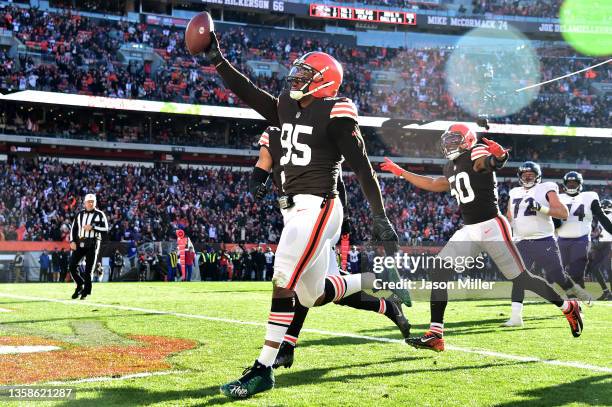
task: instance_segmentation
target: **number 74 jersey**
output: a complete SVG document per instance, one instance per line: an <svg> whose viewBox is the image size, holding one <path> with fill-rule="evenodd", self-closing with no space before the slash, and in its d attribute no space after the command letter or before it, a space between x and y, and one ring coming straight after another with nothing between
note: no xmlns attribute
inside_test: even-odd
<svg viewBox="0 0 612 407"><path fill-rule="evenodd" d="M518 240L526 240L546 238L554 235L554 224L551 217L536 211L533 207L536 202L543 206L550 206L547 200L546 195L551 191L558 192L558 184L551 182L539 183L528 189L521 186L511 189L509 193L509 210L512 215L512 225L514 237Z"/></svg>
<svg viewBox="0 0 612 407"><path fill-rule="evenodd" d="M559 237L566 238L577 238L587 235L590 240L591 227L593 215L591 207L594 201L599 199L598 193L592 191L581 192L574 196L569 195L565 193L560 194L560 201L568 207L569 214L568 219L563 221L562 225L557 231Z"/></svg>

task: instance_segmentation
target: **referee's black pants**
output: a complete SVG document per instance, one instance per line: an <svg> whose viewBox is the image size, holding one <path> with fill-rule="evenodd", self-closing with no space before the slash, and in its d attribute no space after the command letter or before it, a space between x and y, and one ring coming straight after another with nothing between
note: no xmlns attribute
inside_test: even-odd
<svg viewBox="0 0 612 407"><path fill-rule="evenodd" d="M97 241L95 243L85 244L82 248L78 242L77 244L77 248L72 255L69 267L69 271L73 280L77 284L77 289L83 294L90 295L92 288L91 275L98 261L98 255L101 242ZM85 273L79 273L78 265L85 256Z"/></svg>

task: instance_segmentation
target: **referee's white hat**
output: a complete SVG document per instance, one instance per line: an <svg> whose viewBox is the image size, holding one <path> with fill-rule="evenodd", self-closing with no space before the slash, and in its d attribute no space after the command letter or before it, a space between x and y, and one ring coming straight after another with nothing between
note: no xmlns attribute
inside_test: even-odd
<svg viewBox="0 0 612 407"><path fill-rule="evenodd" d="M91 201L95 202L94 203L94 207L96 206L97 202L96 196L95 195L90 193L91 194L87 194L84 199L84 202Z"/></svg>

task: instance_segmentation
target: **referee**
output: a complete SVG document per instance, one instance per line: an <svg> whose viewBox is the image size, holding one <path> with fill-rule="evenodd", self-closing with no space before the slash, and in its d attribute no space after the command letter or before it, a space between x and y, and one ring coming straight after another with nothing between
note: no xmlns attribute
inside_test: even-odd
<svg viewBox="0 0 612 407"><path fill-rule="evenodd" d="M72 252L69 269L71 275L76 284L76 288L71 299L75 299L80 295L81 301L91 294L92 285L91 280L91 274L97 264L100 247L103 237L109 230L107 219L105 214L100 210L96 208L96 196L93 194L86 194L84 201L85 209L79 212L73 221L70 236L70 245ZM85 273L80 273L77 266L85 256Z"/></svg>

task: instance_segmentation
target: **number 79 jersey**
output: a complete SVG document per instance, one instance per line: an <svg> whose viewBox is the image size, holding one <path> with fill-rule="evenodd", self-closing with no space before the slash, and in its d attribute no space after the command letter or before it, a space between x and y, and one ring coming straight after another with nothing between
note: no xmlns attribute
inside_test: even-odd
<svg viewBox="0 0 612 407"><path fill-rule="evenodd" d="M537 202L541 205L546 207L550 206L547 200L546 195L551 191L558 192L558 187L556 183L550 182L539 183L528 189L521 186L511 189L509 193L509 209L512 215L513 236L520 240L526 240L539 239L554 236L554 224L551 217L536 211L533 207L533 203Z"/></svg>
<svg viewBox="0 0 612 407"><path fill-rule="evenodd" d="M477 172L473 169L474 161L481 157L485 157L491 155L483 144L476 144L473 148L465 152L454 160L449 162L443 169L443 173L450 183L451 193L458 201L465 225L483 222L494 218L499 215L497 187L497 182L495 172Z"/></svg>
<svg viewBox="0 0 612 407"><path fill-rule="evenodd" d="M567 219L563 221L562 225L557 231L559 237L566 238L577 238L587 235L590 240L591 227L593 216L591 208L593 201L599 200L598 194L593 191L581 192L574 196L569 195L565 193L560 194L560 201L568 207L569 215Z"/></svg>

